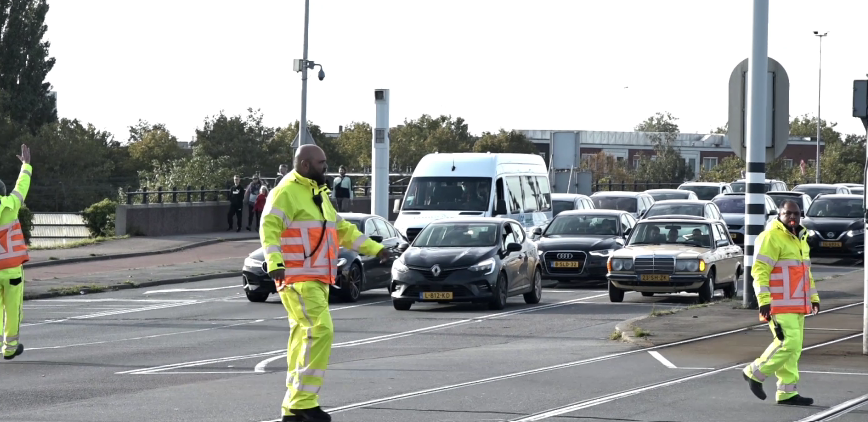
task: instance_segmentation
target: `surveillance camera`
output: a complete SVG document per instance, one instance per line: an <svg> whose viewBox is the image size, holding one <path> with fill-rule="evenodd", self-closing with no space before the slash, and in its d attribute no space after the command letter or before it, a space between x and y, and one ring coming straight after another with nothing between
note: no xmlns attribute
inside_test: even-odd
<svg viewBox="0 0 868 422"><path fill-rule="evenodd" d="M318 78L320 81L324 80L325 76L325 74L323 70L321 68L318 73Z"/></svg>

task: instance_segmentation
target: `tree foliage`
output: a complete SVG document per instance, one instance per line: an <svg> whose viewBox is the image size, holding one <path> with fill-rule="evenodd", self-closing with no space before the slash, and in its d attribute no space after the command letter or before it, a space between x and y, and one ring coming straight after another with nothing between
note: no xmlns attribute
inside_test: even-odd
<svg viewBox="0 0 868 422"><path fill-rule="evenodd" d="M139 120L138 125L130 127L130 142L128 146L130 158L135 161L136 168L148 168L155 160L158 164L181 158L182 151L178 144L177 138L162 124L155 124L151 125L147 121Z"/></svg>
<svg viewBox="0 0 868 422"><path fill-rule="evenodd" d="M273 166L276 171L273 158L268 155L268 143L275 137L276 129L263 125L263 116L260 111L249 108L247 116L226 116L222 110L218 115L206 119L203 128L196 130L196 140L194 144L198 149L199 153L215 159L225 157L231 171L249 176Z"/></svg>
<svg viewBox="0 0 868 422"><path fill-rule="evenodd" d="M484 132L479 140L477 140L473 146L473 151L477 152L508 153L537 154L538 148L523 134L512 130L508 131L501 129L498 133Z"/></svg>
<svg viewBox="0 0 868 422"><path fill-rule="evenodd" d="M679 132L679 126L674 122L678 119L667 112L658 112L635 127L636 131L649 132L649 137L653 145L653 157L648 155L642 155L636 170L636 178L645 182L658 183L679 183L694 178L693 169L689 168L687 164L674 144Z"/></svg>
<svg viewBox="0 0 868 422"><path fill-rule="evenodd" d="M676 134L680 132L679 126L675 122L679 119L675 117L668 112L657 112L635 127L633 130L643 132L653 132L674 133Z"/></svg>
<svg viewBox="0 0 868 422"><path fill-rule="evenodd" d="M808 114L794 118L790 123L790 136L799 137L806 137L815 139L817 132L817 117L809 117ZM821 140L827 147L831 144L840 142L842 141L841 134L835 130L837 123L833 123L829 124L826 120L821 120L820 124L821 128Z"/></svg>
<svg viewBox="0 0 868 422"><path fill-rule="evenodd" d="M471 151L472 139L469 129L464 119L459 117L454 119L450 116L441 115L438 119L426 114L416 120L405 120L403 124L390 130L390 154L393 168L403 169L409 167L414 167L424 155L438 151L443 153Z"/></svg>
<svg viewBox="0 0 868 422"><path fill-rule="evenodd" d="M582 161L580 169L591 172L594 183L619 182L631 183L635 181L635 176L623 161L618 161L617 158L602 151Z"/></svg>
<svg viewBox="0 0 868 422"><path fill-rule="evenodd" d="M155 165L151 171L140 171L139 175L141 187L147 187L152 191L162 187L167 190L174 187L182 190L189 186L198 189L204 186L207 189L224 188L237 172L233 171L231 166L232 162L229 157L225 156L214 158L204 152L201 146L196 146L192 156L173 160Z"/></svg>

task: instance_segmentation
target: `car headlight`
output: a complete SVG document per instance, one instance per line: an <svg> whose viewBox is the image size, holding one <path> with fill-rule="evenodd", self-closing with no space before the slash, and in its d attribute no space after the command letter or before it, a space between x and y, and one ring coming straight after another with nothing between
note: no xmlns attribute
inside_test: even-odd
<svg viewBox="0 0 868 422"><path fill-rule="evenodd" d="M808 230L808 232L807 232L809 236L814 236L818 233L816 231L812 230Z"/></svg>
<svg viewBox="0 0 868 422"><path fill-rule="evenodd" d="M408 272L409 270L407 266L401 261L403 260L398 259L393 262L392 267L392 271L394 272L401 273Z"/></svg>
<svg viewBox="0 0 868 422"><path fill-rule="evenodd" d="M337 267L340 268L344 266L347 262L348 261L344 258L339 258L337 262Z"/></svg>
<svg viewBox="0 0 868 422"><path fill-rule="evenodd" d="M249 257L244 259L244 264L243 262L244 267L255 268L261 268L263 261L257 260Z"/></svg>
<svg viewBox="0 0 868 422"><path fill-rule="evenodd" d="M702 261L695 259L686 259L682 260L676 260L675 270L679 272L695 272L700 271L700 266L704 271L704 265L699 264Z"/></svg>
<svg viewBox="0 0 868 422"><path fill-rule="evenodd" d="M612 270L617 271L628 271L632 270L633 266L633 259L629 258L616 258L611 260Z"/></svg>
<svg viewBox="0 0 868 422"><path fill-rule="evenodd" d="M864 234L865 230L863 229L857 229L855 230L851 230L847 232L847 235L851 237L859 235Z"/></svg>
<svg viewBox="0 0 868 422"><path fill-rule="evenodd" d="M483 272L483 275L488 275L494 272L495 266L495 262L494 258L489 258L478 263L468 268L471 271L476 271Z"/></svg>
<svg viewBox="0 0 868 422"><path fill-rule="evenodd" d="M609 256L613 251L614 253L614 249L604 249L606 250L602 250L590 251L589 253L594 256L601 257L605 257Z"/></svg>

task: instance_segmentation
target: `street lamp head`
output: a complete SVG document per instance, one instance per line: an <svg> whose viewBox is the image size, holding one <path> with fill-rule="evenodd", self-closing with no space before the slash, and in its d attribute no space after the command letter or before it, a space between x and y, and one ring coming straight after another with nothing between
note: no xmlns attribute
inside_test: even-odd
<svg viewBox="0 0 868 422"><path fill-rule="evenodd" d="M814 36L815 35L818 35L818 31L813 31Z"/></svg>
<svg viewBox="0 0 868 422"><path fill-rule="evenodd" d="M325 74L322 68L322 66L320 66L320 69L318 73L318 78L320 81L324 80L325 76Z"/></svg>

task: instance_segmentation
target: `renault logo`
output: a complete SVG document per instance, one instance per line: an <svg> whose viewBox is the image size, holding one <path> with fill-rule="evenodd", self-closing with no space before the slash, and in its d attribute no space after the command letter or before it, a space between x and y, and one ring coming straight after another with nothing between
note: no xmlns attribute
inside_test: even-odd
<svg viewBox="0 0 868 422"><path fill-rule="evenodd" d="M827 234L827 238L833 238L835 235L835 233L833 232L828 232Z"/></svg>
<svg viewBox="0 0 868 422"><path fill-rule="evenodd" d="M432 272L435 277L438 277L441 272L441 267L440 269L439 265L434 265L431 269Z"/></svg>
<svg viewBox="0 0 868 422"><path fill-rule="evenodd" d="M557 259L571 259L573 258L573 254L569 253L558 253L557 255Z"/></svg>

